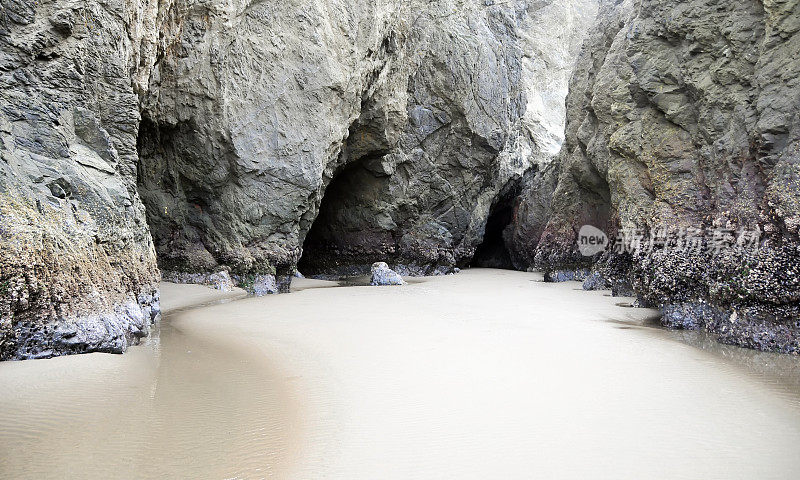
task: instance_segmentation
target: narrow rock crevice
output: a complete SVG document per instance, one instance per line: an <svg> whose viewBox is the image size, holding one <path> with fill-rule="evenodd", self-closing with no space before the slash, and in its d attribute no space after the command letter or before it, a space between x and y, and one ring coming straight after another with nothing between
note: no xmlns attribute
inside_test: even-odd
<svg viewBox="0 0 800 480"><path fill-rule="evenodd" d="M516 192L500 196L492 207L487 220L482 242L478 246L469 264L470 267L490 268L514 270L515 268L508 247L509 230L513 221L516 196Z"/></svg>

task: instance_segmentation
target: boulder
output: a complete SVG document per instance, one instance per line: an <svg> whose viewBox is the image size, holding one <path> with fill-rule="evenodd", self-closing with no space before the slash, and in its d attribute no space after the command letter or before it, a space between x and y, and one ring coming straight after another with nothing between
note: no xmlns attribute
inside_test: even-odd
<svg viewBox="0 0 800 480"><path fill-rule="evenodd" d="M385 262L375 262L371 268L371 280L370 284L374 286L405 285L406 283L398 273L391 269L389 267Z"/></svg>

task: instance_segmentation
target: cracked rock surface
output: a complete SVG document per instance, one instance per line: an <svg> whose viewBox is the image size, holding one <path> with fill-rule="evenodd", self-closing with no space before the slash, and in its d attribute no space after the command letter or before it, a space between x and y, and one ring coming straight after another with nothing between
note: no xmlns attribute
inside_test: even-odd
<svg viewBox="0 0 800 480"><path fill-rule="evenodd" d="M375 286L382 286L405 285L406 283L398 273L391 269L389 267L385 262L376 262L371 267L371 276L370 285Z"/></svg>
<svg viewBox="0 0 800 480"><path fill-rule="evenodd" d="M681 328L703 328L719 334L722 341L765 350L800 353L800 285L797 274L800 267L800 60L800 2L794 0L729 2L718 0L627 0L603 2L596 26L589 34L571 82L567 106L566 144L557 161L534 178L520 200L512 233L513 257L518 267L538 266L552 272L577 271L592 265L620 292L632 287L642 303L663 308L665 325ZM605 230L612 238L622 229L638 229L650 236L659 231L674 236L688 229L698 229L700 246L696 251L658 248L586 259L577 252L576 232L587 223ZM755 248L714 248L719 237L745 229L761 234Z"/></svg>
<svg viewBox="0 0 800 480"><path fill-rule="evenodd" d="M382 258L416 273L444 272L468 261L480 242L490 209L500 194L538 162L544 162L561 141L567 80L580 37L595 10L593 1L527 1L497 2L470 1L404 2L397 1L199 2L178 0L165 18L163 54L152 76L139 141L141 159L139 183L162 268L170 270L209 271L223 265L236 275L269 274L287 279L306 250L300 270L306 274L368 273L371 263Z"/></svg>
<svg viewBox="0 0 800 480"><path fill-rule="evenodd" d="M0 359L27 358L93 351L120 352L146 334L160 312L157 284L159 278L154 251L136 184L140 81L149 68L148 52L156 34L152 22L156 1L71 1L35 2L20 0L4 0L0 12Z"/></svg>
<svg viewBox="0 0 800 480"><path fill-rule="evenodd" d="M3 0L0 25L0 359L39 357L89 351L121 352L146 334L159 314L159 266L174 279L198 279L227 288L234 281L261 295L285 290L298 265L304 274L328 276L366 274L375 261L386 261L404 275L446 273L471 264L477 252L487 251L483 263L545 269L550 279L585 279L587 287L637 295L637 304L660 307L669 327L708 329L723 341L765 350L800 353L800 67L800 0L603 0L598 7L593 0L432 1L302 0L271 2L244 0ZM666 244L650 249L585 257L578 251L575 232L588 223L614 238L622 230L673 235L696 228L699 249L677 251ZM758 232L757 248L714 248L719 236L742 229Z"/></svg>
<svg viewBox="0 0 800 480"><path fill-rule="evenodd" d="M482 238L488 216L500 198L507 204L524 173L545 164L562 140L567 80L583 33L596 12L595 0L434 1L298 0L284 3L241 0L4 0L0 20L0 359L24 358L90 351L121 352L145 334L158 315L157 262L170 279L201 279L217 285L220 271L257 294L284 291L306 245L311 273L364 272L379 258L402 266L404 273L446 272L469 260Z"/></svg>

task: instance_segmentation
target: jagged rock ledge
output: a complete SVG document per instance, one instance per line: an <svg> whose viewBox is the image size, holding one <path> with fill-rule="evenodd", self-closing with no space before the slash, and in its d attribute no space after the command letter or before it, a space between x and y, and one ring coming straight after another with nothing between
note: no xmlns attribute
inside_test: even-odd
<svg viewBox="0 0 800 480"><path fill-rule="evenodd" d="M625 0L602 2L596 27L589 33L571 82L567 105L566 143L557 160L530 180L517 205L514 225L508 233L513 259L518 268L539 268L555 279L576 278L576 273L597 272L616 294L637 296L639 304L662 309L664 325L672 328L703 329L717 334L722 342L769 351L800 354L800 142L800 63L795 59L800 42L800 2L729 2L721 0ZM682 250L671 246L585 257L577 249L577 234L583 225L598 227L612 239L626 231L642 231L646 240L664 231L673 240L682 232L696 230L695 249ZM735 240L739 231L755 232L758 238L749 249L739 248Z"/></svg>

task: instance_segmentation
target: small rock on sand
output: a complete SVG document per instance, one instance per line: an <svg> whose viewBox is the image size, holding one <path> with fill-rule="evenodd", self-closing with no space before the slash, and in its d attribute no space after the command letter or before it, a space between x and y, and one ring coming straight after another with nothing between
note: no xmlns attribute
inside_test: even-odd
<svg viewBox="0 0 800 480"><path fill-rule="evenodd" d="M405 285L406 283L399 274L389 268L385 262L375 262L371 268L371 280L370 284L374 286L399 285Z"/></svg>

